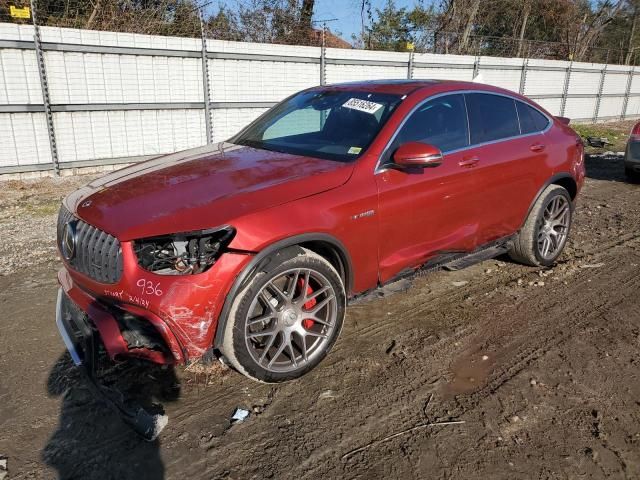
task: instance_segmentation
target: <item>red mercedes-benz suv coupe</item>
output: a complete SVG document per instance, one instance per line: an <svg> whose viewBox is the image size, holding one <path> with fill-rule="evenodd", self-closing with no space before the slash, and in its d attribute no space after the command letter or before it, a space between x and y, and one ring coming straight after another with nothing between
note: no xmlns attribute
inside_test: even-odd
<svg viewBox="0 0 640 480"><path fill-rule="evenodd" d="M331 349L341 330L348 300L420 269L457 268L507 252L514 260L533 266L550 266L562 252L571 226L574 203L585 178L582 141L566 124L523 96L498 88L472 82L428 81L376 81L317 87L297 93L270 109L229 141L159 157L112 173L70 194L64 201L58 219L58 245L64 264L60 272L56 322L75 363L87 362L90 341L101 343L113 361L135 356L159 363L185 363L214 353L248 377L269 383L295 379L315 367Z"/></svg>

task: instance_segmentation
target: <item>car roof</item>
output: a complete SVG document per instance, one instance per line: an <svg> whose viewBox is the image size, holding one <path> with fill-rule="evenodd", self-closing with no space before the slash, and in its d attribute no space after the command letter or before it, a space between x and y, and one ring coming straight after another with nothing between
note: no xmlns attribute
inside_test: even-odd
<svg viewBox="0 0 640 480"><path fill-rule="evenodd" d="M421 80L399 79L386 79L380 80L359 81L340 83L316 87L313 89L331 90L358 91L404 95L408 95L418 90L427 89L438 87L448 87L452 90L473 90L493 92L502 92L519 97L517 94L500 88L475 82L452 80L427 79Z"/></svg>

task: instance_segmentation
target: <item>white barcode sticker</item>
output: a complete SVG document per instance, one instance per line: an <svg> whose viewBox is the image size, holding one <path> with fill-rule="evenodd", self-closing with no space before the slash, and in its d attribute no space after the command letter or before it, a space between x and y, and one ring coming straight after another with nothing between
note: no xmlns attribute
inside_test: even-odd
<svg viewBox="0 0 640 480"><path fill-rule="evenodd" d="M351 98L341 106L352 109L371 114L375 114L383 105L378 103L356 98Z"/></svg>

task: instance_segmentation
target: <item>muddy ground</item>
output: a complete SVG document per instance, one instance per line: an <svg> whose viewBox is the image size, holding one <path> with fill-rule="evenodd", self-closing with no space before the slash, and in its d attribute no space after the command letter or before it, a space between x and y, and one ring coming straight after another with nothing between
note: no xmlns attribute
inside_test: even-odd
<svg viewBox="0 0 640 480"><path fill-rule="evenodd" d="M60 197L87 178L5 183L0 190L1 273L0 298L0 455L8 458L9 478L121 479L452 478L488 479L551 478L640 478L640 185L625 182L621 158L597 158L586 161L589 177L578 206L570 244L554 269L532 269L498 258L458 272L441 272L415 279L410 288L350 306L342 335L331 354L317 369L298 381L276 386L257 384L219 365L200 372L135 366L120 375L130 394L147 401L161 401L170 419L158 441L142 442L111 411L94 399L70 363L54 325L55 273L58 266L53 247L55 212ZM244 423L230 425L229 418L238 405L253 411Z"/></svg>

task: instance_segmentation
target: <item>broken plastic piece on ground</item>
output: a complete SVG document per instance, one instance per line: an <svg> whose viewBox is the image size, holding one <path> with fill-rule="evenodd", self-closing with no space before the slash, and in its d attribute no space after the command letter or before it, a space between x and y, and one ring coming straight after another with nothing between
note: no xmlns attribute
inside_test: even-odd
<svg viewBox="0 0 640 480"><path fill-rule="evenodd" d="M0 455L0 480L3 480L8 474L8 460L6 456Z"/></svg>
<svg viewBox="0 0 640 480"><path fill-rule="evenodd" d="M248 410L237 407L231 418L231 422L234 423L239 423L243 421L248 417L250 413Z"/></svg>
<svg viewBox="0 0 640 480"><path fill-rule="evenodd" d="M322 392L321 392L318 397L319 400L328 399L334 399L337 397L336 393L332 390L326 390Z"/></svg>
<svg viewBox="0 0 640 480"><path fill-rule="evenodd" d="M136 433L149 442L153 441L157 438L168 422L168 417L163 414L152 414L139 405L128 406L123 400L122 393L100 384L93 374L92 368L88 364L84 369L85 376L87 380L86 383L97 399L103 401L109 408L120 416L124 423L131 427Z"/></svg>
<svg viewBox="0 0 640 480"><path fill-rule="evenodd" d="M99 384L95 378L87 372L88 385L95 396L120 416L124 423L131 427L136 433L149 442L153 441L157 438L168 422L168 417L163 414L151 414L139 405L133 406L126 405L124 401L120 398L121 394Z"/></svg>
<svg viewBox="0 0 640 480"><path fill-rule="evenodd" d="M140 407L136 412L134 416L129 416L124 412L122 412L122 417L124 422L129 425L132 429L146 440L150 442L154 441L157 438L168 422L168 416L161 414L151 414L144 409Z"/></svg>
<svg viewBox="0 0 640 480"><path fill-rule="evenodd" d="M594 137L588 136L590 137L586 137L587 142L589 146L596 148L602 148L606 146L607 145L612 145L612 143L605 137Z"/></svg>

